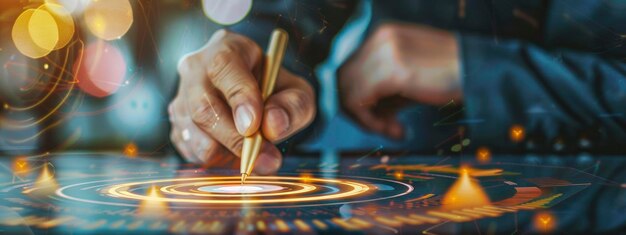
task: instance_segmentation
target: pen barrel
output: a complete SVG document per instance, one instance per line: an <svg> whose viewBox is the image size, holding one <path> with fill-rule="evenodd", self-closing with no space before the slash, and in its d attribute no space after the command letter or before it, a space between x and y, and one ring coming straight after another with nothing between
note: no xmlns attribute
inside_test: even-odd
<svg viewBox="0 0 626 235"><path fill-rule="evenodd" d="M264 67L260 85L263 101L265 101L273 92L276 81L287 46L288 38L287 32L282 29L275 29L272 33L264 61ZM250 136L244 138L242 149L240 173L250 175L260 151L263 141L263 137L260 131L257 132Z"/></svg>
<svg viewBox="0 0 626 235"><path fill-rule="evenodd" d="M265 60L264 61L264 68L263 75L261 81L261 87L262 97L264 101L273 93L274 88L276 81L287 46L288 38L288 34L282 29L275 29L272 34L268 47Z"/></svg>

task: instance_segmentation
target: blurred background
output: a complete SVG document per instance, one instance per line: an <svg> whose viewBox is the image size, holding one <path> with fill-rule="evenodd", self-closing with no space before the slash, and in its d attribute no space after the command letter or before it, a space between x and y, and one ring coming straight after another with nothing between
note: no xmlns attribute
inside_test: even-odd
<svg viewBox="0 0 626 235"><path fill-rule="evenodd" d="M265 49L271 30L279 26L290 32L290 43L283 66L309 80L318 94L318 115L314 123L300 134L280 144L282 152L367 152L383 150L390 152L424 152L442 155L478 150L485 146L495 151L500 146L508 152L524 153L531 152L582 153L594 151L624 152L621 145L624 133L623 104L626 100L623 63L623 37L620 20L626 5L621 1L581 1L577 4L566 1L485 1L443 0L435 4L426 0L399 0L392 5L372 0L160 0L2 0L0 6L0 153L12 155L67 151L109 151L129 154L174 154L169 138L169 120L166 107L176 94L178 79L176 68L180 57L203 46L217 29L225 28L250 37ZM474 107L455 102L435 107L415 104L402 111L398 119L404 124L405 139L395 141L364 130L339 109L335 74L338 68L379 24L394 20L429 25L454 32L463 45L461 49L469 59L462 60L463 79L473 87L464 96Z"/></svg>
<svg viewBox="0 0 626 235"><path fill-rule="evenodd" d="M169 143L168 135L169 127L166 106L177 88L176 64L181 56L202 46L219 25L204 15L201 1L56 0L36 1L9 0L0 2L0 62L0 98L2 105L0 124L0 151L15 154L68 150L97 150L122 151L133 145L142 152L162 152Z"/></svg>
<svg viewBox="0 0 626 235"><path fill-rule="evenodd" d="M177 89L177 62L182 56L199 48L206 43L214 31L220 28L227 28L253 37L263 48L273 27L286 27L293 36L284 65L308 79L320 91L315 66L323 60L329 49L328 43L341 28L357 6L356 1L299 1L205 0L158 0L8 0L0 2L0 103L0 151L10 155L66 151L110 151L131 154L160 154L173 152L169 139L169 123L166 108ZM434 127L440 131L432 132L438 116L443 117L458 111L458 107L448 110L437 107L415 107L404 112L405 119L418 115L423 122L407 127L407 140L395 141L366 132L340 113L336 114L336 94L320 95L320 111L316 122L302 135L284 142L281 148L284 152L297 151L315 152L341 148L347 151L368 151L382 148L404 150L427 147L430 151L441 141L458 131L457 126ZM418 143L412 141L416 131L430 134Z"/></svg>

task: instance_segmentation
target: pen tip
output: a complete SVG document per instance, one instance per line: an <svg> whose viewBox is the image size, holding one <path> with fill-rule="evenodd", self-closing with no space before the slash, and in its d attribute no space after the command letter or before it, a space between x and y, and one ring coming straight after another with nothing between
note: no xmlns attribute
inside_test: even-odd
<svg viewBox="0 0 626 235"><path fill-rule="evenodd" d="M241 176L241 184L243 185L247 177L247 174L246 173L242 173Z"/></svg>

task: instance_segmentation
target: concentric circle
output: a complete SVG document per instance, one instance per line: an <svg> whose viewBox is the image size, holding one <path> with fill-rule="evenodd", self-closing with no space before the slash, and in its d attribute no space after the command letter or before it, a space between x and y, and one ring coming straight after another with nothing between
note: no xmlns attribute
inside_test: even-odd
<svg viewBox="0 0 626 235"><path fill-rule="evenodd" d="M137 207L143 202L167 203L170 208L180 208L217 207L221 208L238 207L252 208L256 207L275 208L349 204L388 199L405 195L413 191L413 187L406 183L386 179L362 177L317 178L313 177L283 176L249 177L245 184L241 185L239 176L203 176L201 177L167 178L144 178L120 179L86 182L68 185L57 190L55 197L60 200L69 200L85 203ZM379 190L377 185L385 185L395 190ZM147 193L151 189L158 189L158 193Z"/></svg>
<svg viewBox="0 0 626 235"><path fill-rule="evenodd" d="M349 181L332 179L314 178L310 178L306 179L312 183L330 184L342 189L337 193L327 193L303 194L312 191L320 190L320 186L308 183L288 182L291 181L302 181L301 177L250 177L249 182L253 184L282 185L301 187L296 190L286 190L275 193L264 193L258 194L242 193L238 195L228 194L219 194L199 191L193 192L189 192L170 190L190 184L174 184L160 188L162 193L166 194L162 197L153 197L133 192L132 188L136 188L139 186L154 185L161 183L192 182L202 182L205 184L228 185L236 184L240 182L240 177L205 177L193 178L153 180L140 182L128 183L116 185L108 189L108 194L116 197L137 200L146 200L163 202L205 204L248 204L271 203L281 203L315 201L320 201L344 198L361 194L367 192L370 188L365 184ZM288 195L301 195L297 197L283 197ZM191 197L181 197L179 196L193 196ZM196 198L198 197L210 197L208 198Z"/></svg>

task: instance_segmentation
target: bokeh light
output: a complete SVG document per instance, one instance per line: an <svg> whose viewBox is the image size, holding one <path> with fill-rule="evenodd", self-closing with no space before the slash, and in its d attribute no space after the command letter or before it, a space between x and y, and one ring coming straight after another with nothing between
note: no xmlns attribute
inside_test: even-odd
<svg viewBox="0 0 626 235"><path fill-rule="evenodd" d="M536 213L533 219L533 223L536 230L542 233L548 233L554 230L556 226L556 220L555 216L551 213L547 211L542 211L537 213Z"/></svg>
<svg viewBox="0 0 626 235"><path fill-rule="evenodd" d="M40 58L45 56L54 50L65 47L71 40L74 35L75 27L73 19L69 12L63 6L55 4L50 4L46 3L35 9L28 9L21 13L14 23L12 31L12 38L16 47L22 54L31 58Z"/></svg>
<svg viewBox="0 0 626 235"><path fill-rule="evenodd" d="M133 13L131 5L128 0L94 0L87 7L84 12L84 18L87 26L91 33L93 33L98 38L106 40L112 40L120 38L128 31L133 22Z"/></svg>
<svg viewBox="0 0 626 235"><path fill-rule="evenodd" d="M203 0L203 9L206 16L213 21L218 24L225 25L229 25L234 24L242 20L249 12L251 8L252 4L252 0Z"/></svg>
<svg viewBox="0 0 626 235"><path fill-rule="evenodd" d="M58 28L56 22L50 13L44 10L35 9L32 14L29 21L28 28L29 33L34 43L45 50L54 50L59 39Z"/></svg>
<svg viewBox="0 0 626 235"><path fill-rule="evenodd" d="M521 142L525 137L525 131L523 127L519 125L514 125L510 128L509 133L510 139L514 142Z"/></svg>
<svg viewBox="0 0 626 235"><path fill-rule="evenodd" d="M58 40L58 31L56 23L50 14L44 11L35 9L27 9L19 15L14 24L12 30L12 38L16 47L22 54L31 58L40 58L49 54L54 48ZM35 12L38 16L34 19L34 23L32 25L30 21L34 18ZM36 42L33 36L40 36L42 33L42 38L38 38ZM46 33L50 33L50 35L45 35ZM44 45L43 48L40 44Z"/></svg>
<svg viewBox="0 0 626 235"><path fill-rule="evenodd" d="M477 161L484 164L485 163L489 163L491 159L491 153L489 149L485 147L480 147L482 148L478 148L476 152L476 157Z"/></svg>
<svg viewBox="0 0 626 235"><path fill-rule="evenodd" d="M54 4L62 6L69 12L72 13L82 12L89 4L92 0L45 0L46 3L50 4Z"/></svg>
<svg viewBox="0 0 626 235"><path fill-rule="evenodd" d="M69 11L62 6L57 4L42 4L38 9L49 13L53 17L58 29L58 41L54 47L55 50L65 47L71 40L74 35L75 29L74 21Z"/></svg>
<svg viewBox="0 0 626 235"><path fill-rule="evenodd" d="M75 63L74 69L76 78L79 86L85 93L97 97L106 97L116 92L122 84L122 82L126 75L127 65L125 60L119 49L104 41L99 40L89 44L85 49L82 56L82 61Z"/></svg>

